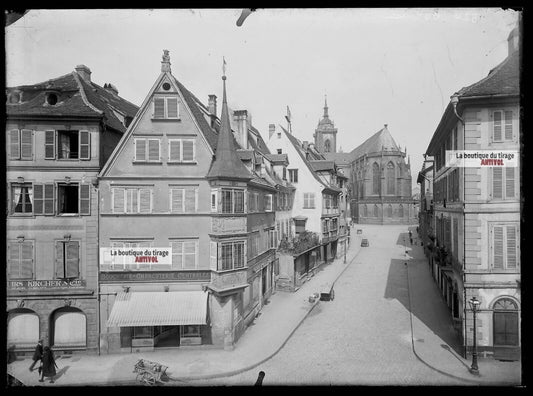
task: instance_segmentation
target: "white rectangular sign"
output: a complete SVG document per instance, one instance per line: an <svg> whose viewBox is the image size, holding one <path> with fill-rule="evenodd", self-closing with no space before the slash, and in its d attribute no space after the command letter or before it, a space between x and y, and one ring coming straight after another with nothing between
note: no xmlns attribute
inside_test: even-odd
<svg viewBox="0 0 533 396"><path fill-rule="evenodd" d="M172 247L153 247L143 248L139 247L133 248L100 248L100 259L102 264L110 264L114 265L118 264L125 265L139 264L164 265L172 265Z"/></svg>
<svg viewBox="0 0 533 396"><path fill-rule="evenodd" d="M519 150L446 150L446 167L518 167L518 164Z"/></svg>

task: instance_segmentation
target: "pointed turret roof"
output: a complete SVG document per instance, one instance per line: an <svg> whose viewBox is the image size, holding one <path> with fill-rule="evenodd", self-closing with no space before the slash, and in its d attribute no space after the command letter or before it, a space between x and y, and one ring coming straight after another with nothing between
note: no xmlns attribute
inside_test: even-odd
<svg viewBox="0 0 533 396"><path fill-rule="evenodd" d="M382 149L386 151L400 151L388 129L386 123L383 128L369 138L359 146L352 150L351 155L354 160L362 156L362 155L382 151Z"/></svg>
<svg viewBox="0 0 533 396"><path fill-rule="evenodd" d="M252 176L240 159L236 152L233 135L231 130L226 95L226 76L223 74L223 101L221 115L221 125L218 137L215 158L207 175L207 179L215 179L248 180L252 179Z"/></svg>

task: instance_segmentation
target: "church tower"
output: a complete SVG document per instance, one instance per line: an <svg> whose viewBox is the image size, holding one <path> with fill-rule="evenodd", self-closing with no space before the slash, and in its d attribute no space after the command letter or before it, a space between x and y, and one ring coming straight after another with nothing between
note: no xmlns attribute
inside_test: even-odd
<svg viewBox="0 0 533 396"><path fill-rule="evenodd" d="M336 153L336 138L337 130L334 126L333 121L329 119L328 110L327 99L326 95L325 101L323 118L319 121L318 126L315 130L315 134L313 135L315 142L315 146L318 151L322 153Z"/></svg>

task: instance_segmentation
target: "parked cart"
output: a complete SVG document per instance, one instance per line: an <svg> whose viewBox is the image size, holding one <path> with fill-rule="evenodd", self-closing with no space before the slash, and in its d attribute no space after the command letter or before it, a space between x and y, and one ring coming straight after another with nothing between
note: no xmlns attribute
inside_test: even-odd
<svg viewBox="0 0 533 396"><path fill-rule="evenodd" d="M137 373L136 379L142 383L149 385L154 385L158 382L162 382L161 378L165 373L168 367L161 364L143 359L141 359L134 365L134 373Z"/></svg>
<svg viewBox="0 0 533 396"><path fill-rule="evenodd" d="M320 300L323 301L333 301L335 296L334 288L332 283L326 283L321 285L320 290Z"/></svg>

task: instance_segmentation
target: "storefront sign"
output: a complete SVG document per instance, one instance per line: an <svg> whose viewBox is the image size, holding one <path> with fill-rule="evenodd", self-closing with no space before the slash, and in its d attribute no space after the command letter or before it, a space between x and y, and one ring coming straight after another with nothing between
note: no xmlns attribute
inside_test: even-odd
<svg viewBox="0 0 533 396"><path fill-rule="evenodd" d="M140 281L144 282L149 281L210 281L211 277L211 271L138 271L134 272L100 272L100 282L129 282Z"/></svg>
<svg viewBox="0 0 533 396"><path fill-rule="evenodd" d="M58 279L54 280L32 280L10 281L7 282L7 289L39 289L62 288L82 288L86 286L86 281L79 279Z"/></svg>

